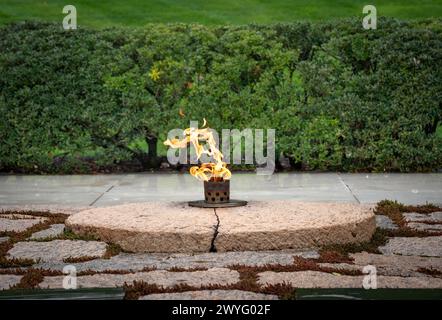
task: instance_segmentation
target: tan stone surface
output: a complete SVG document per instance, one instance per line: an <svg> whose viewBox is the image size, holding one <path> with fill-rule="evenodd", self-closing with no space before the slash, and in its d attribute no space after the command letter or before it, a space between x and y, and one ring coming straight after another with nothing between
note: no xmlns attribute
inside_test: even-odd
<svg viewBox="0 0 442 320"><path fill-rule="evenodd" d="M362 242L370 239L375 229L375 218L371 208L359 205L339 203L307 203L287 201L253 202L244 207L221 209L214 210L189 207L187 203L167 202L151 202L90 209L70 216L65 223L67 227L80 234L92 234L107 242L117 243L125 250L133 252L209 252L219 218L219 232L214 243L218 252L232 251L294 249L316 248L326 244Z"/></svg>
<svg viewBox="0 0 442 320"><path fill-rule="evenodd" d="M429 237L398 237L390 238L387 243L383 246L379 247L380 252L386 255L394 255L415 256L442 257L442 236L433 236Z"/></svg>
<svg viewBox="0 0 442 320"><path fill-rule="evenodd" d="M363 268L363 266L358 265L354 264L344 263L318 263L319 266L323 268L331 268L335 270L339 273L339 272L352 271L357 271L362 272Z"/></svg>
<svg viewBox="0 0 442 320"><path fill-rule="evenodd" d="M211 253L127 253L123 252L108 259L96 259L88 261L76 263L72 263L76 268L77 272L91 270L102 272L108 270L125 270L135 272L140 271L145 268L152 268L166 270L173 268L191 269L192 268L224 268L236 264L252 266L264 266L268 264L291 265L295 256L307 259L315 259L319 258L319 254L315 251L309 251L283 250L281 251L256 251ZM37 268L49 269L62 271L66 263L58 262L38 263L33 267Z"/></svg>
<svg viewBox="0 0 442 320"><path fill-rule="evenodd" d="M442 231L442 224L430 224L414 222L410 222L412 223L408 223L408 227L412 228L413 229L418 230L438 233Z"/></svg>
<svg viewBox="0 0 442 320"><path fill-rule="evenodd" d="M31 215L19 214L0 214L0 231L13 232L22 232L31 227L39 223L43 222L48 219Z"/></svg>
<svg viewBox="0 0 442 320"><path fill-rule="evenodd" d="M263 286L267 284L275 284L288 283L297 288L362 288L364 276L352 276L332 274L323 272L313 271L287 272L276 272L268 271L258 274L258 283ZM442 288L442 279L429 277L413 277L381 276L377 276L377 288Z"/></svg>
<svg viewBox="0 0 442 320"><path fill-rule="evenodd" d="M324 267L333 268L337 270L354 270L363 271L364 266L371 265L375 266L377 269L377 274L387 276L414 277L427 276L426 274L418 272L420 268L436 270L442 272L442 258L431 257L408 256L373 254L365 252L359 252L361 253L350 254L350 256L353 260L354 264L340 263L320 263L319 266Z"/></svg>
<svg viewBox="0 0 442 320"><path fill-rule="evenodd" d="M33 233L29 239L32 240L47 239L56 237L63 234L65 225L63 224L54 224L49 226L49 228Z"/></svg>
<svg viewBox="0 0 442 320"><path fill-rule="evenodd" d="M29 211L42 212L57 213L61 213L69 215L86 209L89 207L79 206L57 205L54 204L52 205L26 204L18 205L6 205L2 204L0 207L0 211L8 211L25 212Z"/></svg>
<svg viewBox="0 0 442 320"><path fill-rule="evenodd" d="M176 293L152 294L140 297L139 301L140 300L278 300L278 297L275 295L264 294L238 290L202 290L200 291L191 291Z"/></svg>
<svg viewBox="0 0 442 320"><path fill-rule="evenodd" d="M143 281L147 283L154 284L165 287L172 287L181 284L185 284L197 287L213 284L228 285L233 284L239 281L239 272L225 268L213 268L205 271L179 272L171 272L163 270L159 270L147 272L141 272L126 274L99 274L77 277L77 288L93 288L116 287L122 287L125 283L130 284L134 281ZM63 288L63 282L64 276L53 276L49 277L45 277L43 281L39 286L41 288Z"/></svg>
<svg viewBox="0 0 442 320"><path fill-rule="evenodd" d="M372 209L366 206L344 203L311 203L282 200L280 201L258 202L252 202L243 207L223 209L215 209L220 221L219 233L215 245L218 251L261 250L273 250L291 248L295 249L304 248L314 248L333 243L338 244L360 242L370 240L376 226L375 219Z"/></svg>
<svg viewBox="0 0 442 320"><path fill-rule="evenodd" d="M107 244L103 242L95 241L73 240L53 240L51 241L47 241L39 242L35 241L17 242L8 252L7 258L30 259L43 262L60 261L67 258L96 257L98 258L103 256L106 252Z"/></svg>
<svg viewBox="0 0 442 320"><path fill-rule="evenodd" d="M434 257L407 256L397 255L391 255L373 254L365 252L350 254L350 257L354 259L354 264L361 266L370 265L374 265L379 268L394 268L406 270L416 270L420 268L434 269L438 270L442 272L442 258Z"/></svg>
<svg viewBox="0 0 442 320"><path fill-rule="evenodd" d="M186 203L168 202L147 202L91 209L71 215L66 222L67 227L80 234L93 234L105 241L119 244L124 250L135 252L209 252L214 232L213 228L217 223L213 209L191 208Z"/></svg>
<svg viewBox="0 0 442 320"><path fill-rule="evenodd" d="M442 222L442 212L435 212L428 214L422 214L414 212L410 212L412 213L403 213L404 219L408 222L420 222L429 221L438 222Z"/></svg>

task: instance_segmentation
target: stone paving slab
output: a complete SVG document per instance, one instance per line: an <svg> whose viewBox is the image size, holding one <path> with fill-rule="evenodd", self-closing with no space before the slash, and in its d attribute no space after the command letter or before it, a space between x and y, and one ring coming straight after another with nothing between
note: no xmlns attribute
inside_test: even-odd
<svg viewBox="0 0 442 320"><path fill-rule="evenodd" d="M278 297L275 295L264 294L245 291L237 290L203 290L199 291L191 291L176 293L152 294L140 297L139 300L278 300Z"/></svg>
<svg viewBox="0 0 442 320"><path fill-rule="evenodd" d="M143 281L147 283L165 287L172 287L181 284L185 284L198 287L213 284L226 285L233 284L239 281L239 272L223 268L213 268L206 271L178 272L171 272L163 270L158 270L147 272L143 272L128 274L99 274L77 277L77 284L78 288L93 288L116 287L122 287L125 283L130 284L134 281ZM63 288L63 282L64 276L54 276L50 277L45 277L43 281L39 286L41 288Z"/></svg>
<svg viewBox="0 0 442 320"><path fill-rule="evenodd" d="M311 203L286 200L251 202L246 206L233 208L215 209L220 221L219 232L215 242L216 250L221 251L268 250L314 248L330 244L355 243L369 241L375 229L375 217L371 208L367 206L344 203Z"/></svg>
<svg viewBox="0 0 442 320"><path fill-rule="evenodd" d="M390 255L394 254L398 255L415 256L442 257L442 236L435 236L431 237L425 237L421 238L415 237L397 237L389 239L385 246L378 247L380 252L386 255Z"/></svg>
<svg viewBox="0 0 442 320"><path fill-rule="evenodd" d="M22 277L23 276L4 274L0 274L0 290L8 290L10 287L15 285L19 283Z"/></svg>
<svg viewBox="0 0 442 320"><path fill-rule="evenodd" d="M350 254L350 257L354 259L354 264L362 270L363 266L370 265L376 266L378 274L390 276L401 276L405 277L412 276L422 276L423 274L416 271L421 268L437 270L442 272L442 258L432 257L407 256L395 255L372 254L365 252L361 253Z"/></svg>
<svg viewBox="0 0 442 320"><path fill-rule="evenodd" d="M8 205L0 204L0 211L10 211L25 212L30 211L39 212L60 213L68 215L91 208L87 206L72 206L60 204L30 204L23 202L22 204Z"/></svg>
<svg viewBox="0 0 442 320"><path fill-rule="evenodd" d="M58 236L63 234L64 232L65 225L63 224L53 224L47 229L36 232L31 235L30 239L32 240L50 238Z"/></svg>
<svg viewBox="0 0 442 320"><path fill-rule="evenodd" d="M409 227L416 230L432 232L441 232L442 230L442 224L430 224L414 222L410 222L412 223L408 223L408 227Z"/></svg>
<svg viewBox="0 0 442 320"><path fill-rule="evenodd" d="M410 213L404 213L402 214L404 218L407 222L421 222L425 221L440 222L442 223L442 212L435 212L428 214L423 214L412 212Z"/></svg>
<svg viewBox="0 0 442 320"><path fill-rule="evenodd" d="M339 275L322 272L314 271L284 272L276 272L268 271L258 274L258 281L260 285L264 286L268 284L276 285L275 284L289 283L296 288L362 288L364 276L355 276ZM430 277L411 277L377 276L377 288L442 288L442 279Z"/></svg>
<svg viewBox="0 0 442 320"><path fill-rule="evenodd" d="M0 213L0 218L12 220L26 220L30 219L41 220L45 220L45 218L44 217L40 217L29 214L21 213Z"/></svg>
<svg viewBox="0 0 442 320"><path fill-rule="evenodd" d="M95 241L71 240L52 240L54 241L41 242L31 241L15 243L12 249L8 250L8 257L12 258L31 259L38 261L61 261L67 258L94 257L101 257L106 253L107 243Z"/></svg>
<svg viewBox="0 0 442 320"><path fill-rule="evenodd" d="M217 252L232 251L295 249L315 248L328 244L361 242L370 240L375 228L375 220L373 212L370 207L351 204L327 203L307 203L285 200L281 201L251 202L245 207L222 209L206 209L189 207L187 203L153 202L92 209L72 215L66 220L66 226L78 234L93 234L105 241L119 244L125 251L136 252L207 252L211 249L213 238Z"/></svg>
<svg viewBox="0 0 442 320"><path fill-rule="evenodd" d="M104 208L89 209L70 216L66 221L66 226L78 234L94 234L104 241L118 244L125 250L131 252L209 252L214 234L214 228L218 224L213 209L191 208L186 203L168 202L146 202L146 203L122 205Z"/></svg>
<svg viewBox="0 0 442 320"><path fill-rule="evenodd" d="M358 271L362 272L363 266L358 265L354 264L346 263L318 263L319 266L323 268L332 268L336 270L338 271L336 272L343 271Z"/></svg>
<svg viewBox="0 0 442 320"><path fill-rule="evenodd" d="M382 229L390 230L394 230L399 228L398 227L388 216L382 215L376 215L376 226Z"/></svg>
<svg viewBox="0 0 442 320"><path fill-rule="evenodd" d="M284 272L266 271L258 274L258 282L262 287L268 284L273 285L285 283L290 284L296 288L358 288L362 286L363 276L355 276L337 275L323 272L315 271Z"/></svg>
<svg viewBox="0 0 442 320"><path fill-rule="evenodd" d="M13 214L0 214L0 231L13 232L22 232L31 227L39 223L46 221L46 219L41 217L36 217L31 215Z"/></svg>
<svg viewBox="0 0 442 320"><path fill-rule="evenodd" d="M108 259L99 259L78 263L72 263L78 272L89 270L94 270L100 272L107 270L124 270L139 271L145 268L167 269L176 268L182 268L186 269L193 268L217 268L227 267L235 264L253 266L262 266L268 264L274 264L289 265L293 264L293 257L297 256L309 259L319 258L319 254L315 251L310 251L300 252L292 250L286 250L284 251L254 251L236 252L214 253L190 254L168 254L154 253L150 254L142 253L135 254L121 253ZM34 266L38 268L57 270L62 271L65 263L41 263Z"/></svg>

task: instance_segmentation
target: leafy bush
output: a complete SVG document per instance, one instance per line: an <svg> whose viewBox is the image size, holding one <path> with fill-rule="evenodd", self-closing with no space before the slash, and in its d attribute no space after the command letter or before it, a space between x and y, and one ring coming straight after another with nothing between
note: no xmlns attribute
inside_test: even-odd
<svg viewBox="0 0 442 320"><path fill-rule="evenodd" d="M46 24L25 23L8 26L0 30L0 74L0 112L2 116L0 127L0 137L2 146L0 150L0 163L3 168L19 169L25 171L81 171L81 163L69 157L92 150L96 152L103 146L101 141L97 141L97 135L101 132L106 134L111 131L119 130L124 122L124 115L116 101L103 88L103 78L107 71L106 67L117 50L119 33L79 30L72 32L65 32L58 26ZM106 157L113 162L122 156L115 152L115 145L110 145L106 150Z"/></svg>
<svg viewBox="0 0 442 320"><path fill-rule="evenodd" d="M305 23L216 27L178 24L170 25L148 25L142 29L83 30L63 31L59 25L26 22L0 28L0 110L2 117L0 124L0 169L27 172L86 172L92 170L85 160L92 159L96 166L112 166L124 161L135 160L144 168L158 166L157 142L163 140L169 129L188 126L189 120L199 120L205 117L212 128L276 128L277 151L289 156L298 168L309 170L429 171L440 168L442 161L442 137L440 133L442 90L442 24L440 19L413 22L379 20L377 30L363 30L360 21L343 20L330 24L313 24Z"/></svg>
<svg viewBox="0 0 442 320"><path fill-rule="evenodd" d="M400 24L385 27L381 26L377 32L355 32L356 27L348 33L340 32L321 47L312 60L307 62L301 69L307 82L308 93L311 100L310 106L315 106L313 113L325 114L337 119L345 128L342 143L343 151L342 170L376 170L422 171L440 167L442 158L441 139L435 132L442 117L441 101L442 97L442 72L439 61L442 57L442 40L441 35L427 29L423 30Z"/></svg>

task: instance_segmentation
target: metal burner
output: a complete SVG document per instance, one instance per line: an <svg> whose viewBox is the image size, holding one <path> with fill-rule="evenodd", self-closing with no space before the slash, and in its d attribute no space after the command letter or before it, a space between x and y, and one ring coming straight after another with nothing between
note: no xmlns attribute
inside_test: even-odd
<svg viewBox="0 0 442 320"><path fill-rule="evenodd" d="M189 202L189 206L207 208L217 208L232 207L243 206L247 204L247 201L239 200L230 200L230 180L223 180L221 181L204 181L204 190L205 200L193 201Z"/></svg>
<svg viewBox="0 0 442 320"><path fill-rule="evenodd" d="M236 200L232 199L227 202L219 203L211 203L204 201L206 200L192 201L188 202L189 206L195 207L206 208L223 208L234 207L243 206L247 205L247 201L241 200Z"/></svg>

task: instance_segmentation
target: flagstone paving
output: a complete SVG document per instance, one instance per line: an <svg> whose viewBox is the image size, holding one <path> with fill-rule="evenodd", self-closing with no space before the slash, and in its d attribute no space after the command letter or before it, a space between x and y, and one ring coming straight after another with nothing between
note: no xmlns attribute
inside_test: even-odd
<svg viewBox="0 0 442 320"><path fill-rule="evenodd" d="M9 237L7 236L5 237L0 237L0 243L5 242L9 240Z"/></svg>
<svg viewBox="0 0 442 320"><path fill-rule="evenodd" d="M163 270L158 270L147 272L142 272L127 274L100 274L81 276L77 277L77 284L78 288L93 288L116 287L121 287L125 283L130 284L134 281L142 281L151 284L155 284L164 287L171 287L182 284L198 287L211 284L228 285L233 284L239 281L239 272L224 268L213 268L205 271L177 272L171 272ZM43 281L39 286L41 288L63 288L63 281L66 276L54 276L50 277L45 277Z"/></svg>
<svg viewBox="0 0 442 320"><path fill-rule="evenodd" d="M15 243L12 249L8 251L8 256L11 258L30 259L44 261L62 261L67 258L96 257L101 257L105 254L107 246L106 242L75 240L52 240L54 241L41 242L31 241Z"/></svg>
<svg viewBox="0 0 442 320"><path fill-rule="evenodd" d="M421 256L438 257L442 257L442 236L436 236L432 237L424 237L420 238L416 237L398 237L389 239L386 245L379 247L380 252L387 255L396 254L396 255Z"/></svg>
<svg viewBox="0 0 442 320"><path fill-rule="evenodd" d="M412 228L412 229L431 232L437 233L435 232L441 232L442 230L442 224L428 224L424 223L410 222L412 223L408 223L408 227Z"/></svg>
<svg viewBox="0 0 442 320"><path fill-rule="evenodd" d="M421 222L428 221L437 222L441 222L442 224L442 211L437 211L439 212L435 212L428 214L423 214L412 212L408 213L404 213L402 214L405 220L409 222Z"/></svg>
<svg viewBox="0 0 442 320"><path fill-rule="evenodd" d="M85 210L89 208L88 206L70 206L62 203L58 204L31 204L27 203L17 204L1 204L0 200L0 211L27 212L32 211L36 212L40 212L59 213L69 215L81 211Z"/></svg>
<svg viewBox="0 0 442 320"><path fill-rule="evenodd" d="M349 263L318 263L318 265L322 268L331 268L337 271L337 272L342 271L357 271L362 272L363 266L358 265Z"/></svg>
<svg viewBox="0 0 442 320"><path fill-rule="evenodd" d="M317 263L321 268L334 268L335 272L310 271L278 272L272 271L271 265L289 266L293 264L295 256L307 259L317 259L321 256L314 250L237 251L233 252L189 253L131 253L123 252L108 259L103 258L108 244L100 241L68 240L34 241L63 234L64 224L55 224L44 230L34 233L28 241L14 243L6 258L16 258L41 260L32 267L62 271L67 264L74 266L77 273L83 271L94 271L99 273L90 275L79 275L76 279L79 288L122 287L125 283L131 285L135 280L168 288L181 284L192 286L195 291L149 294L139 298L148 300L175 299L196 299L219 300L227 299L256 300L277 299L277 295L271 295L238 290L196 290L202 286L217 284L223 286L235 285L241 280L240 273L232 267L237 265L269 267L258 272L258 284L263 288L268 285L289 284L296 288L362 288L365 275L348 275L349 271L363 271L365 266L371 265L376 267L376 283L378 288L442 288L442 236L412 237L396 237L388 239L385 245L379 247L380 254L361 252L350 254L351 261L347 263ZM430 226L436 230L441 224L442 212L435 212L430 214L404 213L403 216L409 227ZM46 218L23 214L0 214L0 228L18 221L19 230L23 231ZM0 277L0 290L5 290L19 283L27 268L23 268L20 273L14 268L3 268ZM38 288L62 288L66 275L61 276L45 276ZM376 226L385 229L399 228L388 216L376 216ZM64 263L63 258L97 257L90 261L71 263ZM8 241L8 237L1 237L0 242ZM194 271L193 268L208 269ZM26 220L33 223L26 224Z"/></svg>
<svg viewBox="0 0 442 320"><path fill-rule="evenodd" d="M23 276L4 274L0 274L0 290L6 290L15 285L19 283L22 277Z"/></svg>
<svg viewBox="0 0 442 320"><path fill-rule="evenodd" d="M328 273L316 271L282 272L267 271L258 274L259 279L258 283L263 286L267 284L273 285L287 283L291 284L294 288L362 288L363 286L365 276L352 276ZM395 277L377 276L377 288L442 288L442 279L425 277Z"/></svg>
<svg viewBox="0 0 442 320"><path fill-rule="evenodd" d="M424 231L431 233L440 233L442 230L442 213L441 211L435 212L427 214L423 214L414 212L407 213L403 213L403 217L406 222L408 227L415 230Z"/></svg>
<svg viewBox="0 0 442 320"><path fill-rule="evenodd" d="M100 272L108 270L125 270L138 271L147 268L165 269L178 268L190 269L191 268L220 268L235 265L260 266L271 264L289 265L293 263L293 257L296 256L308 259L314 259L320 257L316 251L310 251L300 252L291 250L285 251L253 251L237 252L215 253L191 254L166 254L154 253L150 254L144 253L133 254L129 253L121 253L108 259L99 259L78 263L70 263L76 267L77 272L91 270ZM48 263L39 263L34 267L46 269L57 270L62 271L65 263L50 262Z"/></svg>
<svg viewBox="0 0 442 320"><path fill-rule="evenodd" d="M31 215L15 214L0 214L0 231L15 232L22 232L31 227L39 223L46 221L47 219L40 217L36 217Z"/></svg>
<svg viewBox="0 0 442 320"><path fill-rule="evenodd" d="M174 293L152 294L140 297L139 300L277 300L278 296L274 295L257 293L245 291L237 290L202 290L200 291L190 291L178 293Z"/></svg>
<svg viewBox="0 0 442 320"><path fill-rule="evenodd" d="M429 257L409 256L391 255L371 254L364 252L349 255L354 259L353 264L347 263L319 263L319 266L326 268L331 268L344 271L358 271L362 272L365 266L372 265L376 267L376 271L378 275L390 276L413 277L417 277L422 276L427 277L427 274L418 271L421 269L429 269L438 271L442 273L442 258Z"/></svg>
<svg viewBox="0 0 442 320"><path fill-rule="evenodd" d="M63 234L65 226L64 224L53 224L47 229L37 232L33 233L30 238L32 240L50 238L58 236L62 234Z"/></svg>
<svg viewBox="0 0 442 320"><path fill-rule="evenodd" d="M422 276L423 274L418 272L419 269L430 269L442 272L442 258L434 257L407 256L395 255L391 255L373 254L365 252L360 253L350 254L350 257L354 259L354 266L358 266L361 271L363 266L370 265L376 266L378 274L389 276L401 276L405 277L414 276Z"/></svg>
<svg viewBox="0 0 442 320"><path fill-rule="evenodd" d="M398 226L388 217L384 215L376 215L376 226L382 229L391 230L399 229L398 228Z"/></svg>

